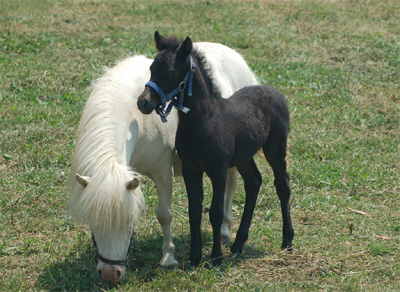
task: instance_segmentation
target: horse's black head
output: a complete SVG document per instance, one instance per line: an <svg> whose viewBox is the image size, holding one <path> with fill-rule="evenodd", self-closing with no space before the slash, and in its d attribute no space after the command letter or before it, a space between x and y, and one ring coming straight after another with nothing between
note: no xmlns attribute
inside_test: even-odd
<svg viewBox="0 0 400 292"><path fill-rule="evenodd" d="M180 43L174 38L168 38L161 36L156 30L154 37L156 46L159 52L154 61L150 67L151 75L150 81L155 83L166 95L178 87L185 77L189 69L190 65L189 57L193 47L191 39L188 37ZM140 111L145 114L150 114L155 109L160 107L163 103L159 94L152 87L146 87L143 93L138 98L137 104Z"/></svg>

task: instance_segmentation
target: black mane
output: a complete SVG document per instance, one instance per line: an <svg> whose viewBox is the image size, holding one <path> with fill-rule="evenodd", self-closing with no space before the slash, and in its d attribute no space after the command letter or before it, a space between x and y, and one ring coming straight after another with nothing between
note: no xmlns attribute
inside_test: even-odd
<svg viewBox="0 0 400 292"><path fill-rule="evenodd" d="M211 67L207 62L207 60L205 56L200 52L194 48L192 51L192 57L197 60L198 64L196 70L199 70L205 79L206 84L211 93L212 96L218 98L222 97L222 95L221 91L218 87L217 84L218 84L212 74Z"/></svg>

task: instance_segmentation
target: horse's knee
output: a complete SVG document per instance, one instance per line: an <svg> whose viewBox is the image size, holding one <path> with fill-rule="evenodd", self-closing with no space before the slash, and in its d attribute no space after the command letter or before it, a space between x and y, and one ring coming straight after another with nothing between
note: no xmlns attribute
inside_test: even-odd
<svg viewBox="0 0 400 292"><path fill-rule="evenodd" d="M222 207L223 206L215 208L211 207L209 214L209 218L212 226L214 227L212 228L219 228L221 227L223 222L224 212Z"/></svg>
<svg viewBox="0 0 400 292"><path fill-rule="evenodd" d="M172 214L170 209L166 210L159 208L157 210L157 218L158 222L162 225L167 225L171 224L172 220Z"/></svg>

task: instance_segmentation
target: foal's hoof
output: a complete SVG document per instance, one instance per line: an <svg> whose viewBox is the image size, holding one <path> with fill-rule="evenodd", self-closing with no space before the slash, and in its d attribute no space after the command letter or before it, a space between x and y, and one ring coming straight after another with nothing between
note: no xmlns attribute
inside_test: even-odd
<svg viewBox="0 0 400 292"><path fill-rule="evenodd" d="M286 246L282 245L281 249L282 247L282 250L290 252L292 252L293 249L292 246Z"/></svg>
<svg viewBox="0 0 400 292"><path fill-rule="evenodd" d="M211 254L211 262L213 266L217 266L221 265L222 261L223 253L222 255L222 251L221 253L213 254Z"/></svg>
<svg viewBox="0 0 400 292"><path fill-rule="evenodd" d="M243 245L239 244L236 242L234 242L231 248L231 250L230 248L232 254L241 254L243 249Z"/></svg>
<svg viewBox="0 0 400 292"><path fill-rule="evenodd" d="M192 253L190 256L189 260L189 264L191 267L195 267L199 266L202 256L202 255L201 251L200 253L196 252L197 253Z"/></svg>
<svg viewBox="0 0 400 292"><path fill-rule="evenodd" d="M213 259L211 262L214 267L219 266L222 264L222 257L216 259Z"/></svg>
<svg viewBox="0 0 400 292"><path fill-rule="evenodd" d="M199 266L200 260L189 260L189 261L188 263L190 267L195 268Z"/></svg>
<svg viewBox="0 0 400 292"><path fill-rule="evenodd" d="M282 250L285 250L291 252L292 250L292 243L290 242L283 242L281 246Z"/></svg>

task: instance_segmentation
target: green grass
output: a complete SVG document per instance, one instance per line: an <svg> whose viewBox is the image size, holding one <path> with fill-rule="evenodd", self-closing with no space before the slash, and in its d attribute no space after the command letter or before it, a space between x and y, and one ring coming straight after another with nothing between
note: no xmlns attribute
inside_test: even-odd
<svg viewBox="0 0 400 292"><path fill-rule="evenodd" d="M397 0L377 1L325 1L319 0L287 1L11 1L0 0L0 291L31 290L198 291L397 291L400 286L400 169L399 165L400 151L400 6ZM103 284L97 276L93 258L94 252L87 227L77 224L68 217L66 210L68 196L64 190L69 169L75 134L91 81L100 76L104 66L113 66L118 60L135 53L155 56L153 34L156 29L164 35L189 36L195 41L221 42L240 52L263 83L275 86L288 97L292 120L289 161L292 184L292 214L295 231L294 250L290 253L280 251L281 235L281 214L269 166L261 158L257 159L264 179L248 241L241 256L234 258L226 257L221 267L215 269L201 268L193 270L187 267L189 248L189 229L186 196L182 178L176 178L173 203L174 217L173 226L179 266L176 270L163 270L157 265L161 255L161 231L155 216L157 200L154 184L146 177L143 188L146 194L147 210L136 229L135 247L130 257L129 273L118 286ZM204 260L209 260L212 238L211 228L205 213L203 222ZM242 185L234 201L234 232L238 226L244 200ZM207 180L205 191L205 205L210 205L211 191Z"/></svg>

